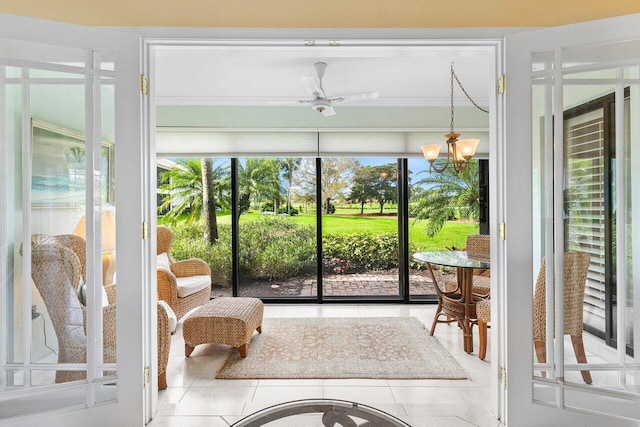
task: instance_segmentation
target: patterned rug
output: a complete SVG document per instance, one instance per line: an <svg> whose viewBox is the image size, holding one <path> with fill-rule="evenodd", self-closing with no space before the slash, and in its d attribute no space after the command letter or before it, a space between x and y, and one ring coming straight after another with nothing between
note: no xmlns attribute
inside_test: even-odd
<svg viewBox="0 0 640 427"><path fill-rule="evenodd" d="M255 333L249 345L248 356L243 360L239 355L235 348L215 378L221 379L307 379L340 378L407 379L467 379L466 372L435 337L430 336L422 323L414 317L390 318L299 318L263 319L262 334Z"/></svg>

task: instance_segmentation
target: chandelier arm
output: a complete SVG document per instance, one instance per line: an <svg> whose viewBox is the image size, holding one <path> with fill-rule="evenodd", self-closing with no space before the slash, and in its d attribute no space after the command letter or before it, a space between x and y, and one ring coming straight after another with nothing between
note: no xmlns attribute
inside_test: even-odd
<svg viewBox="0 0 640 427"><path fill-rule="evenodd" d="M459 173L465 169L467 165L468 161L464 160L460 160L458 155L457 148L455 141L451 144L452 146L452 150L453 164L455 171Z"/></svg>
<svg viewBox="0 0 640 427"><path fill-rule="evenodd" d="M450 161L451 149L450 144L451 143L447 142L447 158L445 164L440 168L439 168L434 165L435 161L435 158L433 162L430 162L430 167L438 173L442 173L446 170L449 165Z"/></svg>

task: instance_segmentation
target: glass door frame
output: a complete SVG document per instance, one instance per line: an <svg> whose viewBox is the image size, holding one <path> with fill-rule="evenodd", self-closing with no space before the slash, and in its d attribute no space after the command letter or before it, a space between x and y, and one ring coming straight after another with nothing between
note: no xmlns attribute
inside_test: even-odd
<svg viewBox="0 0 640 427"><path fill-rule="evenodd" d="M533 56L538 53L553 52L553 63L562 65L563 53L568 49L628 41L637 41L639 36L640 14L622 17L508 35L505 42L505 69L509 78L509 84L505 99L503 116L506 135L499 142L505 154L502 178L511 177L504 189L504 221L509 227L504 247L498 250L504 257L505 274L498 279L508 296L499 302L504 311L505 337L501 341L510 347L501 349L499 361L506 387L505 422L524 426L561 424L596 426L602 425L621 426L637 425L637 421L616 413L616 405L630 402L637 414L637 394L576 385L564 382L563 355L562 346L557 346L558 352L555 366L558 378L534 379L533 374L532 303L533 295L532 283L534 279L533 254L534 223L531 206L533 201L532 108L532 78L540 76L532 70ZM557 220L562 224L562 157L563 121L555 120L553 127L553 140L560 149L555 149L555 178L550 187L556 189L554 214L545 216L545 222ZM557 65L544 76L557 83L549 93L554 95L548 106L554 105L553 111L563 111L563 93L564 69ZM584 393L609 404L607 408L577 408L571 398L570 392ZM554 402L539 402L534 397L534 382L547 386L551 385L556 391ZM556 239L547 247L547 253L556 250L553 256L557 265L562 265L562 235L555 233ZM590 70L618 68L623 62L610 58L596 61ZM562 332L562 304L556 304L556 335ZM547 300L548 312L552 312L553 297ZM553 293L557 299L562 297L559 285ZM616 93L620 94L619 78L615 78ZM556 270L556 280L561 281L561 270ZM615 56L616 51L612 45L610 52Z"/></svg>
<svg viewBox="0 0 640 427"><path fill-rule="evenodd" d="M143 286L145 282L141 272L144 261L142 239L133 242L128 236L140 234L142 200L139 193L129 191L132 187L142 188L143 177L139 167L129 167L133 163L139 165L143 162L140 144L133 142L142 140L141 130L139 73L140 67L140 48L138 36L111 30L93 28L10 15L0 14L0 38L20 43L24 42L86 51L86 58L92 58L94 52L107 52L115 56L115 140L122 143L116 151L116 199L118 227L116 241L129 243L117 245L122 262L122 274L117 276L125 283L141 283L139 287L121 287L118 292L117 321L119 325L138 325L143 316ZM99 419L108 424L129 423L133 420L143 421L143 397L151 385L140 386L143 366L148 366L144 350L143 329L119 328L117 336L117 370L118 394L114 401L100 403L95 401L90 390L85 403L38 414L28 412L21 418L2 420L7 425L33 426L42 425L44 416L48 423L69 425L86 424L86 419ZM14 392L1 392L0 399L5 405L14 402L27 408L34 408L44 391L55 394L55 398L78 397L77 387L91 389L95 383L54 385L43 390L28 388ZM20 51L21 59L14 63L19 67L27 67L38 62L43 49L24 49ZM99 118L92 113L93 105L86 101L84 121L91 123ZM91 70L94 64L89 64L85 73L87 90L93 91L94 79ZM87 135L96 147L96 134L90 131L93 126L87 125ZM90 319L89 324L97 325L98 317L98 313ZM98 261L94 260L93 271L100 271ZM1 219L0 224L4 227L8 226L6 219ZM86 100L92 100L92 93L86 93ZM99 254L101 249L95 243L94 250ZM0 110L4 114L6 110L3 105ZM100 140L98 136L97 143L99 148Z"/></svg>
<svg viewBox="0 0 640 427"><path fill-rule="evenodd" d="M437 303L436 295L410 299L409 290L409 262L410 258L408 242L408 178L407 173L408 167L406 158L397 158L398 172L398 257L398 296L378 296L359 295L351 296L326 296L323 287L323 274L322 263L323 251L322 242L323 238L322 211L323 202L322 197L322 158L315 157L316 183L316 245L317 253L316 276L317 296L289 297L263 297L258 295L253 297L262 298L264 302L273 303L431 303ZM236 297L240 295L239 235L240 231L239 221L240 217L238 201L239 189L238 171L239 163L238 158L231 158L232 218L232 280L231 284L232 296Z"/></svg>

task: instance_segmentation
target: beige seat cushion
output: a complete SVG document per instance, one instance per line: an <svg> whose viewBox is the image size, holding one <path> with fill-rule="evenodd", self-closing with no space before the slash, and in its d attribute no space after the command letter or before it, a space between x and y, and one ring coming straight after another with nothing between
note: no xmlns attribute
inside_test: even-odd
<svg viewBox="0 0 640 427"><path fill-rule="evenodd" d="M177 294L179 298L183 298L187 296L191 295L201 290L211 286L211 279L210 275L195 275L197 276L181 277L176 278L177 288Z"/></svg>

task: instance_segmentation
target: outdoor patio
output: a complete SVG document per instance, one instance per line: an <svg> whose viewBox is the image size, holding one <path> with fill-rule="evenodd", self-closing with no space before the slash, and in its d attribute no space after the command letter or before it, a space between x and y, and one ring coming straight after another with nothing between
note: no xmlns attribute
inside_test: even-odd
<svg viewBox="0 0 640 427"><path fill-rule="evenodd" d="M384 271L355 274L333 275L325 275L322 282L323 286L323 295L338 296L390 296L399 295L398 271L388 272ZM274 297L305 297L317 295L317 281L316 277L301 278L297 277L285 280L241 282L239 289L240 296ZM410 275L410 294L414 296L421 295L436 295L434 285L430 277L424 272L415 273L412 271ZM213 286L212 291L212 297L225 296L231 296L231 287Z"/></svg>

